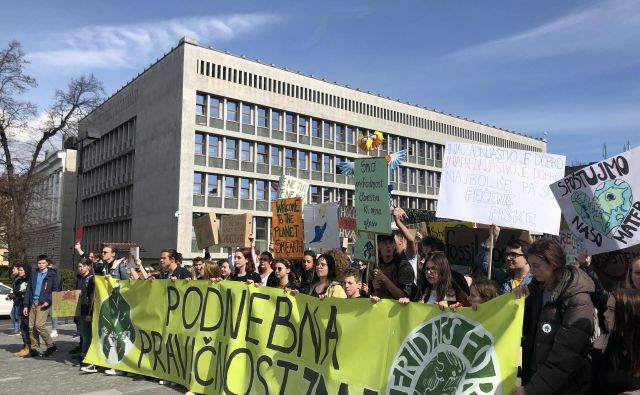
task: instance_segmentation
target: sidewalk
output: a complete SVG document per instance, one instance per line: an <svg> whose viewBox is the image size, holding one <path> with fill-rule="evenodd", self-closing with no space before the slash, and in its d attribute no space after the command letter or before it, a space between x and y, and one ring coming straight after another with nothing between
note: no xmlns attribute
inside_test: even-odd
<svg viewBox="0 0 640 395"><path fill-rule="evenodd" d="M20 349L22 344L21 336L8 336L9 331L4 325L0 333L0 393L12 394L55 395L109 395L132 394L183 394L187 391L180 386L171 387L159 385L157 380L138 376L109 376L102 373L88 374L80 371L78 362L71 359L68 352L79 343L79 338L71 338L75 331L75 324L65 324L62 319L58 328L59 336L54 340L59 350L48 359L15 357L12 353Z"/></svg>

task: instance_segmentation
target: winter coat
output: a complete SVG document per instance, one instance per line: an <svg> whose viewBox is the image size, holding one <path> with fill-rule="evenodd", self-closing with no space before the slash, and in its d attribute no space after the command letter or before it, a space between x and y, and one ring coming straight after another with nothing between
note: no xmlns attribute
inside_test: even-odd
<svg viewBox="0 0 640 395"><path fill-rule="evenodd" d="M578 394L589 394L591 372L588 354L591 348L591 338L594 332L594 309L590 294L595 289L593 281L582 271L572 266L568 265L560 269L556 286L549 293L549 297L545 304L543 300L543 285L534 279L529 286L530 293L525 302L524 334L523 343L523 381L527 395Z"/></svg>
<svg viewBox="0 0 640 395"><path fill-rule="evenodd" d="M48 268L45 277L44 277L40 291L39 299L39 303L47 302L50 306L52 303L52 292L60 290L60 281L56 269L52 268ZM25 294L23 302L23 307L29 307L30 309L34 297L34 293L36 286L39 270L33 270L30 277L28 290Z"/></svg>

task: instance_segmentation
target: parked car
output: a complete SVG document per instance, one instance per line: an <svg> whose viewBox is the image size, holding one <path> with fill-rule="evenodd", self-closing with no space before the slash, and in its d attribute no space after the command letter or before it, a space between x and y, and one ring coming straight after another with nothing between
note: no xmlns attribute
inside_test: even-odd
<svg viewBox="0 0 640 395"><path fill-rule="evenodd" d="M13 300L7 300L7 296L12 292L12 288L0 282L0 316L9 316L13 307Z"/></svg>

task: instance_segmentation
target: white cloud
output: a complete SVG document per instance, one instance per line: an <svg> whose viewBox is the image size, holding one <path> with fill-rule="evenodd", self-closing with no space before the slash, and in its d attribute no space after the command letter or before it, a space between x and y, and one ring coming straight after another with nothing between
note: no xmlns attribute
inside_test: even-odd
<svg viewBox="0 0 640 395"><path fill-rule="evenodd" d="M592 54L605 54L615 52L621 52L636 56L640 50L640 2L633 0L610 0L608 1L598 1L587 7L527 31L460 50L447 55L445 59L457 61L478 61L501 62L515 60L543 58L561 55Z"/></svg>
<svg viewBox="0 0 640 395"><path fill-rule="evenodd" d="M160 53L165 52L177 44L179 39L184 36L196 38L201 44L214 45L232 40L244 35L256 33L280 21L280 17L270 14L232 14L225 17L200 17L182 18L163 21L109 26L86 26L74 31L55 35L56 41L53 46L62 43L62 47L44 51L34 52L28 55L29 60L36 65L45 65L51 67L68 67L78 69L101 68L137 68L152 61Z"/></svg>

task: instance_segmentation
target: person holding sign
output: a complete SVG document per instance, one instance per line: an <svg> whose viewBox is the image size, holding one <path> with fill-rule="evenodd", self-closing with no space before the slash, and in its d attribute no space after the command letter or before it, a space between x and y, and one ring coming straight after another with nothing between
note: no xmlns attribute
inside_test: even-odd
<svg viewBox="0 0 640 395"><path fill-rule="evenodd" d="M406 298L410 299L414 296L415 290L415 276L412 266L397 253L396 248L395 240L393 235L378 235L378 260L379 264L377 268L373 270L373 290L372 295L378 298L387 299L397 299Z"/></svg>
<svg viewBox="0 0 640 395"><path fill-rule="evenodd" d="M323 254L318 257L316 267L316 274L318 279L311 287L309 294L324 300L327 297L346 298L346 294L341 284L337 281L336 264L334 259L331 255Z"/></svg>
<svg viewBox="0 0 640 395"><path fill-rule="evenodd" d="M528 248L528 258L534 280L528 285L514 289L515 296L526 296L524 318L522 360L522 386L512 390L511 395L588 394L590 385L591 371L588 356L594 331L594 308L590 295L595 289L593 282L582 270L566 263L566 256L561 246L552 239L539 239Z"/></svg>
<svg viewBox="0 0 640 395"><path fill-rule="evenodd" d="M235 273L231 276L231 280L245 282L252 284L261 284L261 278L259 274L254 271L256 267L253 258L252 249L247 247L236 250L234 257Z"/></svg>
<svg viewBox="0 0 640 395"><path fill-rule="evenodd" d="M292 277L291 270L291 264L288 260L284 259L279 259L275 261L274 270L275 276L277 279L277 283L271 283L267 286L288 290L297 290L298 286Z"/></svg>
<svg viewBox="0 0 640 395"><path fill-rule="evenodd" d="M527 249L528 243L518 239L508 240L504 253L507 270L503 270L493 267L491 271L491 280L495 281L499 286L499 293L502 294L508 293L519 286L525 286L529 284L533 278L527 258ZM500 231L500 227L496 225L491 225L490 230L490 234L486 242L481 243L480 250L476 259L476 267L486 274L489 272L489 245L494 245L498 238Z"/></svg>

